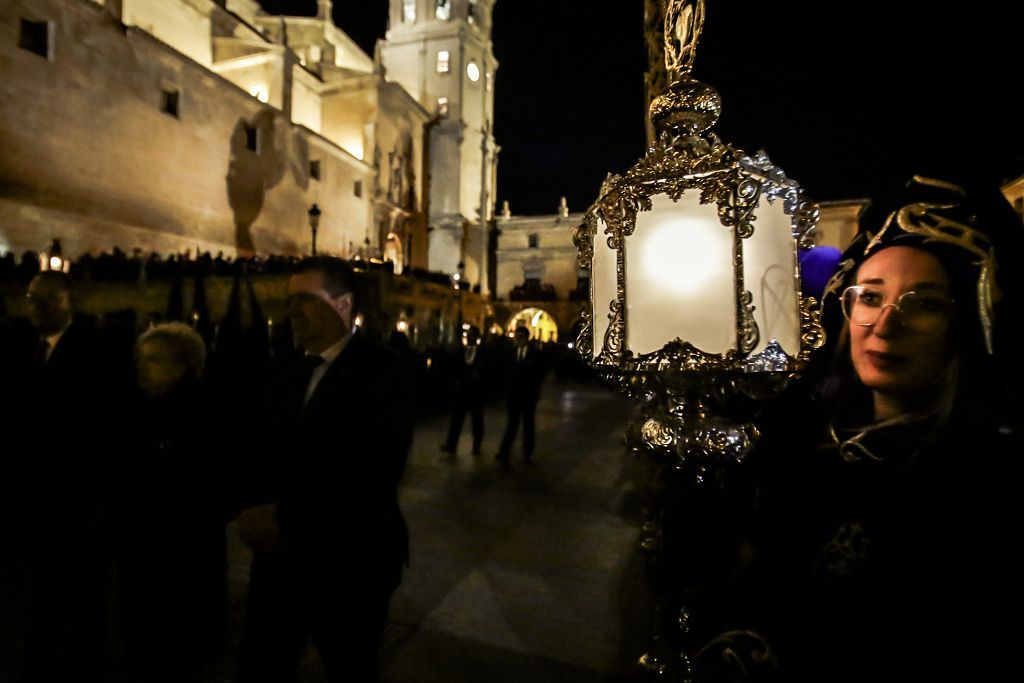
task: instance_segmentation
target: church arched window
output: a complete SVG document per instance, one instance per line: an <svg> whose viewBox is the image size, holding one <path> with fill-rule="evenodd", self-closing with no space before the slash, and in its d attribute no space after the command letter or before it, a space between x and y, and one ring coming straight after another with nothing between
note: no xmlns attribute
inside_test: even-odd
<svg viewBox="0 0 1024 683"><path fill-rule="evenodd" d="M451 0L435 0L435 15L438 20L446 21L450 19L451 15Z"/></svg>
<svg viewBox="0 0 1024 683"><path fill-rule="evenodd" d="M416 4L417 0L403 0L402 7L402 21L405 23L414 23L416 20Z"/></svg>

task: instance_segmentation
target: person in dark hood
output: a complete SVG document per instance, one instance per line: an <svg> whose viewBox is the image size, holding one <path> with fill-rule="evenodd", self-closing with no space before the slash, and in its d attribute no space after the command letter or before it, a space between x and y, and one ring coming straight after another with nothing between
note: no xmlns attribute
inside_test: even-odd
<svg viewBox="0 0 1024 683"><path fill-rule="evenodd" d="M843 256L824 293L823 322L830 331L833 362L826 375L799 384L800 403L787 402L765 424L765 434L751 461L757 491L744 555L748 560L728 597L720 602L729 626L759 635L774 678L803 681L860 681L891 677L901 680L990 680L1009 663L1009 649L1021 629L1003 626L1019 598L1019 580L1013 576L1012 555L1020 494L1018 415L1010 410L1014 388L1005 381L1013 364L996 325L1006 301L997 278L996 243L1022 226L1006 201L983 199L950 182L917 176L895 197L878 203L864 216L863 228Z"/></svg>

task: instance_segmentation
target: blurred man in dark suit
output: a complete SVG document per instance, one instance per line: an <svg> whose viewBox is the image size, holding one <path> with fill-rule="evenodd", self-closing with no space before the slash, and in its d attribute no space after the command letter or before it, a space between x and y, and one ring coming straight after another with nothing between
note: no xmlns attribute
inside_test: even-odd
<svg viewBox="0 0 1024 683"><path fill-rule="evenodd" d="M483 377L485 361L483 352L479 343L480 339L479 332L475 327L470 327L462 337L464 347L453 360L454 403L452 416L446 441L441 446L441 451L453 457L457 454L457 447L466 413L470 412L472 431L472 455L479 455L483 437L483 415L484 393Z"/></svg>
<svg viewBox="0 0 1024 683"><path fill-rule="evenodd" d="M268 397L275 410L265 417L271 452L247 496L250 507L238 515L240 534L254 549L239 673L239 681L293 681L307 640L313 638L330 681L373 681L376 676L376 652L382 639L390 596L398 585L408 551L407 529L397 503L397 487L405 466L412 435L412 390L394 354L370 342L353 324L360 302L357 278L347 263L331 257L314 257L302 261L288 283L289 315L295 340L303 352L282 362Z"/></svg>
<svg viewBox="0 0 1024 683"><path fill-rule="evenodd" d="M27 290L29 324L4 353L10 369L4 372L8 407L6 437L12 448L4 466L16 490L4 494L4 502L17 510L17 529L4 534L13 562L28 580L25 595L23 679L31 681L105 680L109 673L109 645L105 635L104 592L109 560L108 537L111 449L114 433L112 418L118 413L129 376L129 359L113 359L109 350L115 347L90 317L76 314L71 280L64 272L44 271L33 278Z"/></svg>
<svg viewBox="0 0 1024 683"><path fill-rule="evenodd" d="M533 460L534 446L534 419L540 386L544 377L544 366L540 351L531 345L529 330L525 327L519 327L515 330L513 355L510 361L507 389L507 402L508 420L506 430L496 458L501 465L509 467L511 448L521 421L523 425L523 445L524 463L531 464Z"/></svg>

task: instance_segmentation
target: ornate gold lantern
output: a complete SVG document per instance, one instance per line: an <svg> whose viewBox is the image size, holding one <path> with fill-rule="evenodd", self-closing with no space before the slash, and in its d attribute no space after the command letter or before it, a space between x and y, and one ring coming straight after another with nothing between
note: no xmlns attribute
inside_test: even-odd
<svg viewBox="0 0 1024 683"><path fill-rule="evenodd" d="M818 220L818 207L762 153L750 155L725 143L710 131L720 115L720 94L690 76L704 19L704 1L668 0L664 28L665 59L671 83L667 91L652 102L650 113L657 138L648 153L623 176L609 176L574 237L581 268L590 272L590 306L576 349L609 381L630 396L644 401L641 417L628 428L627 442L631 450L659 466L661 499L644 528L643 547L657 553L670 543L693 539L689 527L704 524L699 500L723 471L745 459L758 435L751 419L760 400L777 394L825 340L815 300L801 296L797 254ZM658 571L680 586L656 587L656 642L640 662L654 672L689 681L694 643L686 641L691 621L684 571Z"/></svg>
<svg viewBox="0 0 1024 683"><path fill-rule="evenodd" d="M590 271L590 308L576 348L605 376L629 394L652 401L647 417L632 435L633 446L677 466L700 463L721 456L740 460L752 444L753 427L712 418L713 407L738 392L758 399L798 369L824 340L813 299L800 296L797 249L817 222L818 207L762 153L749 156L707 132L719 118L721 100L716 90L689 77L704 17L704 2L669 0L665 24L666 63L672 80L669 90L652 102L651 117L657 133L656 144L623 176L609 176L574 237L581 268Z"/></svg>

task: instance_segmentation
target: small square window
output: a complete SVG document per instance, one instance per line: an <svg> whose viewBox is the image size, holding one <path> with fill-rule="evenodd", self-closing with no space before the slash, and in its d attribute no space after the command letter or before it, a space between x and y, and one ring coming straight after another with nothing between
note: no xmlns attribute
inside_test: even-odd
<svg viewBox="0 0 1024 683"><path fill-rule="evenodd" d="M258 131L255 127L246 125L245 127L246 143L246 148L252 151L258 152Z"/></svg>
<svg viewBox="0 0 1024 683"><path fill-rule="evenodd" d="M27 50L45 58L50 59L50 23L45 21L40 22L21 19L18 46L23 49Z"/></svg>
<svg viewBox="0 0 1024 683"><path fill-rule="evenodd" d="M180 94L178 90L169 90L165 89L161 91L161 111L176 118L180 118L179 112Z"/></svg>
<svg viewBox="0 0 1024 683"><path fill-rule="evenodd" d="M363 181L359 180L354 181L353 191L355 196L361 198L363 195Z"/></svg>
<svg viewBox="0 0 1024 683"><path fill-rule="evenodd" d="M536 233L532 233L528 235L528 248L539 248L539 235Z"/></svg>
<svg viewBox="0 0 1024 683"><path fill-rule="evenodd" d="M437 62L436 67L437 73L448 73L450 70L450 53L446 50L442 50L437 52Z"/></svg>
<svg viewBox="0 0 1024 683"><path fill-rule="evenodd" d="M317 180L321 180L321 160L311 160L309 168L309 174L311 178Z"/></svg>

